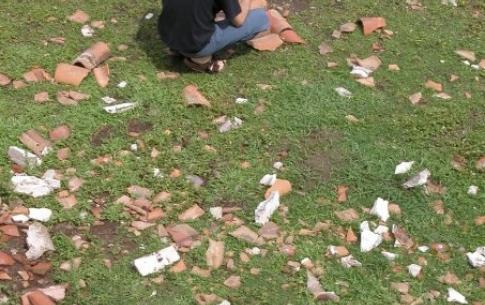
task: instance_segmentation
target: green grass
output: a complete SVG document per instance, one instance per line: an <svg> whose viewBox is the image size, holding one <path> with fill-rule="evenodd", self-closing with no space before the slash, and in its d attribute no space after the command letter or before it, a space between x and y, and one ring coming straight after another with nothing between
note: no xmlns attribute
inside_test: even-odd
<svg viewBox="0 0 485 305"><path fill-rule="evenodd" d="M147 21L142 18L146 12L160 12L159 1L86 0L81 3L49 0L35 1L4 1L0 2L0 71L18 79L33 66L42 66L52 73L57 63L70 61L94 41L108 41L115 56L126 56L126 62L110 62L111 79L109 88L100 89L91 76L76 90L90 94L92 98L76 107L65 107L54 101L57 92L71 87L46 83L33 84L23 89L0 88L0 151L5 152L10 145L19 145L18 136L27 129L34 128L44 133L63 122L72 126L72 136L55 147L71 147L74 155L67 162L58 162L54 153L45 158L42 168L31 171L37 175L49 167L63 171L73 166L86 183L77 194L78 204L73 210L63 211L52 194L40 200L14 194L9 185L10 165L6 157L0 158L0 195L3 202L14 204L21 199L29 207L45 206L55 210L55 216L48 226L69 221L79 226L92 223L92 217L80 218L80 212L90 210L90 200L103 193L109 194L104 216L107 220L129 223L129 217L113 203L132 184L138 184L156 191L166 190L173 193L173 200L162 207L169 213L160 223L177 222L177 213L197 202L206 209L215 204L230 202L244 208L235 214L253 228L253 211L265 191L257 184L262 175L272 171L272 165L286 150L285 171L278 175L293 182L294 192L281 202L289 208L288 223L278 214L273 217L282 230L295 237L296 262L307 256L326 270L320 281L325 289L336 291L343 304L399 304L399 294L390 289L390 282L407 281L411 283L411 294L417 298L432 289L442 292L435 304L446 304L446 286L436 279L447 271L455 272L463 282L455 287L471 301L485 300L484 290L478 287L479 270L470 268L463 253L485 244L485 229L474 224L475 217L485 214L484 175L475 170L474 163L484 152L485 112L484 73L465 66L453 51L459 48L474 50L479 58L484 58L484 4L478 0L461 1L457 8L441 5L441 1L425 1L425 11L409 11L403 1L340 1L318 0L311 3L312 8L290 16L290 21L307 42L305 46L286 46L273 53L247 52L230 60L225 71L219 75L187 74L180 63L170 64L156 33L156 18ZM116 253L112 270L105 269L102 261L108 254L105 246L93 236L90 250L78 254L65 234L55 234L56 251L48 257L57 265L67 259L81 255L83 262L79 270L67 273L54 269L51 276L56 282L70 284L64 304L195 304L193 294L214 292L236 304L315 304L312 296L306 291L306 272L286 273L285 268L288 258L279 253L276 244L264 245L270 251L266 257L254 257L249 264L239 263L238 253L249 246L228 236L229 229L218 226L228 250L235 253L237 269L234 273L223 268L213 272L209 279L201 279L188 272L180 274L162 273L166 280L159 286L139 276L131 265L132 259L164 247L154 232L145 232L139 238L122 229L119 236L132 240L137 245L126 254ZM399 204L403 214L388 221L403 226L419 245L441 242L450 244L451 261L441 262L434 253L406 253L386 242L379 248L402 254L395 264L403 268L399 273L376 251L361 254L357 246L348 246L351 253L364 264L362 268L344 269L337 261L324 255L328 245L344 244L338 236L328 233L313 237L298 236L298 231L329 219L337 226L357 228L361 221L377 219L362 212L360 220L349 225L336 219L334 211L352 207L359 211L370 206L379 195ZM427 196L419 189L405 191L400 186L405 178L393 176L394 166L403 160L416 160L414 171L425 168L448 189L447 194ZM378 87L370 90L353 81L344 61L351 53L364 58L372 54L372 43L380 41L386 51L378 54L384 64L374 75ZM341 24L371 15L383 15L394 34L390 39L379 39L378 33L365 38L359 30L336 41L331 40L331 32ZM152 122L154 129L140 137L147 147L131 156L117 157L136 140L127 135L127 123L132 117ZM92 20L106 20L106 27L90 39L81 37L80 26L64 19L78 8L88 11ZM181 99L181 89L188 84L196 84L213 104L213 109L186 108ZM208 185L196 191L182 180L152 178L153 167L159 167L166 176L176 167L186 174L196 174L207 178ZM107 95L136 101L140 105L132 111L117 115L103 113L101 97ZM224 134L218 133L211 120L223 114L244 119L243 128ZM101 147L91 147L90 135L105 123L114 126L114 136ZM433 93L422 86L428 78L441 82L453 99L444 101L430 97ZM184 256L187 265L205 267L206 237L200 246ZM405 267L416 262L420 255L428 260L421 279L410 279ZM89 161L106 153L123 162L121 166L95 167ZM349 201L342 205L335 203L335 189L338 184L350 185ZM178 80L158 81L156 71L179 70L185 73ZM468 163L464 172L454 171L449 162L455 153L464 156ZM237 290L227 289L222 282L231 274L241 275L243 286ZM436 215L428 204L442 198L446 207L446 216ZM48 91L52 100L43 105L34 104L33 95L40 91ZM425 105L412 106L406 97L418 91L423 91ZM334 52L325 57L318 54L318 45L323 41L331 42ZM208 213L192 225L200 231L213 223ZM66 37L66 45L43 45L42 40L58 36ZM342 85L354 93L351 99L340 98L333 89ZM330 161L332 170L330 176L309 160ZM477 197L469 197L465 192L472 183L482 189ZM248 97L250 104L236 106L234 99L239 96ZM258 103L264 103L266 110L260 115L253 114ZM350 113L361 121L350 125L344 117ZM155 161L149 157L153 146L162 153ZM209 140L200 140L196 133L201 130L209 132ZM207 153L203 148L207 143L217 149L217 154ZM273 85L273 90L263 91L256 86L260 83ZM387 71L387 64L400 65L401 72ZM255 277L248 272L251 267L261 268L261 274ZM11 304L18 304L18 293L10 291ZM326 69L327 60L339 63L338 68ZM245 170L240 168L241 161L249 161L253 167ZM124 90L114 86L123 79L129 83ZM171 146L183 144L182 152L174 153ZM452 84L447 80L454 73L461 78ZM129 50L117 51L118 44L128 44ZM79 288L78 279L86 280L87 288ZM3 292L9 292L8 284L2 282ZM470 92L473 98L465 99L465 92ZM57 21L46 21L52 15Z"/></svg>

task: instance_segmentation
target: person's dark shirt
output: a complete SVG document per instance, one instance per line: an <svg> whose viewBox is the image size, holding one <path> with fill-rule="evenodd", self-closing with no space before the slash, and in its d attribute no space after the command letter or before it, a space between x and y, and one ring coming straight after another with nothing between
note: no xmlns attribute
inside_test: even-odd
<svg viewBox="0 0 485 305"><path fill-rule="evenodd" d="M241 10L238 0L163 0L163 8L158 23L158 29L162 40L167 46L173 50L186 53L196 53L202 49L209 41L215 30L215 24L214 19L216 14L222 10L228 20L231 20L239 14Z"/></svg>

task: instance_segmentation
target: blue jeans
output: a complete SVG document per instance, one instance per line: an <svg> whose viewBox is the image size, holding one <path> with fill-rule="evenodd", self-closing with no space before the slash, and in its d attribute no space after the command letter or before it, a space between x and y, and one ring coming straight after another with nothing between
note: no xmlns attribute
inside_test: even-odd
<svg viewBox="0 0 485 305"><path fill-rule="evenodd" d="M243 25L239 27L235 27L229 20L224 20L215 24L215 30L208 44L201 50L195 54L185 54L191 57L203 57L211 55L223 49L228 46L241 41L246 41L251 39L259 33L269 29L269 21L265 9L255 9L250 11L249 11L246 19Z"/></svg>

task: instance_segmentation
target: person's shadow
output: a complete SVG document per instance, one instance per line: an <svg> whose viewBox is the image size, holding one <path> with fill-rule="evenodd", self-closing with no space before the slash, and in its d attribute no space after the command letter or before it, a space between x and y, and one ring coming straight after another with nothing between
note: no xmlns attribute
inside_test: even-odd
<svg viewBox="0 0 485 305"><path fill-rule="evenodd" d="M141 49L143 49L155 67L160 70L172 70L178 72L186 72L188 71L183 62L182 58L176 56L168 55L167 48L160 38L158 32L158 19L160 12L160 8L156 8L147 11L143 16L149 13L153 13L154 17L148 20L143 17L140 22L135 40Z"/></svg>
<svg viewBox="0 0 485 305"><path fill-rule="evenodd" d="M155 67L159 70L168 70L182 73L191 71L184 65L182 57L178 56L169 55L166 45L161 40L158 33L158 19L160 12L160 8L155 8L147 11L143 16L149 13L153 13L154 14L153 18L147 20L143 17L140 21L135 40L141 49L143 49ZM250 52L250 49L242 43L240 43L230 48L234 48L234 53L229 57L233 58Z"/></svg>

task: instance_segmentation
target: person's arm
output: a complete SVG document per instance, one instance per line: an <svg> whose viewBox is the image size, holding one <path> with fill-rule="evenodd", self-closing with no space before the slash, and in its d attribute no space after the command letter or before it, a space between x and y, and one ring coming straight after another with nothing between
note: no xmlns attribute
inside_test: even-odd
<svg viewBox="0 0 485 305"><path fill-rule="evenodd" d="M234 26L239 27L243 25L245 21L251 6L252 0L239 0L239 4L241 9L240 13L234 17L231 21L232 22Z"/></svg>

